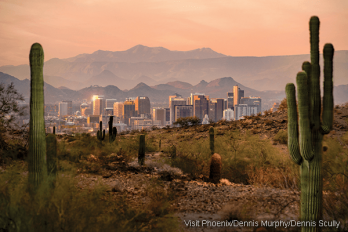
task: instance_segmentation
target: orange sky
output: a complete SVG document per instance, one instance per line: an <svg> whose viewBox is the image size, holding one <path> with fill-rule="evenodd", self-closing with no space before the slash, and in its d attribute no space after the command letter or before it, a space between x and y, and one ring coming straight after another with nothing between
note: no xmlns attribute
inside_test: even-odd
<svg viewBox="0 0 348 232"><path fill-rule="evenodd" d="M203 47L208 47L220 53L233 56L262 56L304 54L309 53L309 33L308 20L313 15L317 15L321 20L320 37L320 49L327 42L332 42L336 50L348 50L348 0L342 0L213 0L60 0L0 0L0 66L11 65L28 64L30 46L35 42L41 43L44 49L46 61L52 58L66 58L75 56L82 53L92 53L97 50L122 51L139 44L151 47L163 47L173 50L190 50Z"/></svg>

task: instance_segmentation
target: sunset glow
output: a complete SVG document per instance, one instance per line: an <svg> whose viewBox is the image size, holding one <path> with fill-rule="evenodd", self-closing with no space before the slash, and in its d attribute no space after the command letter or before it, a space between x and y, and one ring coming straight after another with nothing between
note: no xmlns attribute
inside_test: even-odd
<svg viewBox="0 0 348 232"><path fill-rule="evenodd" d="M320 47L329 42L334 44L336 50L348 50L348 0L323 0L319 1L313 0L304 1L300 0L287 1L271 0L246 0L242 1L228 0L218 0L214 1L202 0L133 0L129 1L119 0L65 0L53 1L35 0L31 1L13 0L1 0L0 5L0 45L1 49L0 58L0 66L28 64L28 57L30 46L36 42L42 43L45 53L45 61L54 58L68 58L84 53L92 53L97 50L122 51L139 44L151 47L164 47L171 50L185 51L204 47L208 47L217 52L232 56L263 56L305 54L309 54L309 31L308 26L309 18L313 15L317 15L321 19L320 38Z"/></svg>

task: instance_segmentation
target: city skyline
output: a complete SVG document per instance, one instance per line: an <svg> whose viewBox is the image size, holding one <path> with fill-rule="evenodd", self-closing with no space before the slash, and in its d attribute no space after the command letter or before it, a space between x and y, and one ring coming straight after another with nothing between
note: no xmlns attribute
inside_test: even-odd
<svg viewBox="0 0 348 232"><path fill-rule="evenodd" d="M28 52L32 44L36 42L41 43L45 51L45 61L54 58L64 59L84 53L92 53L98 50L123 51L139 44L151 47L164 47L170 50L186 51L204 47L208 47L217 52L231 56L265 56L307 54L309 50L308 29L308 24L310 16L317 15L320 19L320 47L329 42L334 44L336 50L348 50L346 42L348 38L347 26L348 22L348 1L338 0L334 2L326 0L320 1L310 0L305 2L300 0L283 2L272 0L266 0L261 3L257 0L235 1L166 1L151 0L147 1L78 1L69 1L49 2L38 0L33 2L11 1L5 0L0 2L1 13L0 18L0 41L2 52L0 56L0 66L7 65L19 65L28 63Z"/></svg>

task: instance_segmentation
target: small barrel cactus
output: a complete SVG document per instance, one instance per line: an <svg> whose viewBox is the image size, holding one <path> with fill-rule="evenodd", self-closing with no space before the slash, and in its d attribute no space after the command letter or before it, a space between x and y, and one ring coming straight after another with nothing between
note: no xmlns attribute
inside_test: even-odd
<svg viewBox="0 0 348 232"><path fill-rule="evenodd" d="M221 171L222 165L221 156L218 154L216 153L212 155L210 165L210 174L209 178L214 184L219 183L221 176Z"/></svg>
<svg viewBox="0 0 348 232"><path fill-rule="evenodd" d="M138 162L140 165L144 165L145 161L145 135L140 135L139 147L138 158Z"/></svg>
<svg viewBox="0 0 348 232"><path fill-rule="evenodd" d="M214 153L214 128L212 127L210 127L209 132L210 141L210 145L211 155L215 154Z"/></svg>

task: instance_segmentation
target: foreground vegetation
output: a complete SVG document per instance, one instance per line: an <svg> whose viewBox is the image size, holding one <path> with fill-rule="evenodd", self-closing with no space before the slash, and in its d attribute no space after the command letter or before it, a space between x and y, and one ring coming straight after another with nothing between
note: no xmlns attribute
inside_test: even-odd
<svg viewBox="0 0 348 232"><path fill-rule="evenodd" d="M140 134L146 134L146 152L160 152L166 156L165 162L171 166L179 168L193 179L202 179L209 176L209 165L211 154L209 140L209 126L198 125L186 128L159 129L152 131L133 132L132 134L118 135L115 140L111 143L106 140L101 143L96 137L88 134L77 134L73 136L58 136L58 144L59 174L54 191L46 198L39 198L31 199L29 194L25 190L27 186L27 164L15 158L16 152L9 149L7 155L2 156L2 173L0 179L1 208L7 210L1 212L1 218L2 228L10 228L12 220L18 228L42 228L35 231L104 231L113 228L120 228L120 231L178 231L178 220L172 217L174 210L170 204L175 200L174 193L166 191L159 179L149 183L149 201L147 206L143 208L133 207L131 203L126 200L126 194L117 197L108 193L100 182L91 190L82 190L77 187L75 177L81 173L102 174L108 164L117 160L124 163L128 163L137 158ZM229 123L225 121L225 125L215 124L215 152L221 155L222 161L222 170L221 177L235 183L250 184L298 191L300 186L299 169L291 160L287 149L279 149L287 138L286 131L280 130L273 139L265 139L249 130L242 131L229 129ZM324 142L327 149L324 153L323 160L324 197L324 213L325 217L343 222L347 220L348 210L347 180L348 166L348 150L334 138L324 137ZM171 156L172 147L176 147L176 157ZM347 133L340 138L344 141L348 137ZM13 150L18 147L13 145Z"/></svg>

